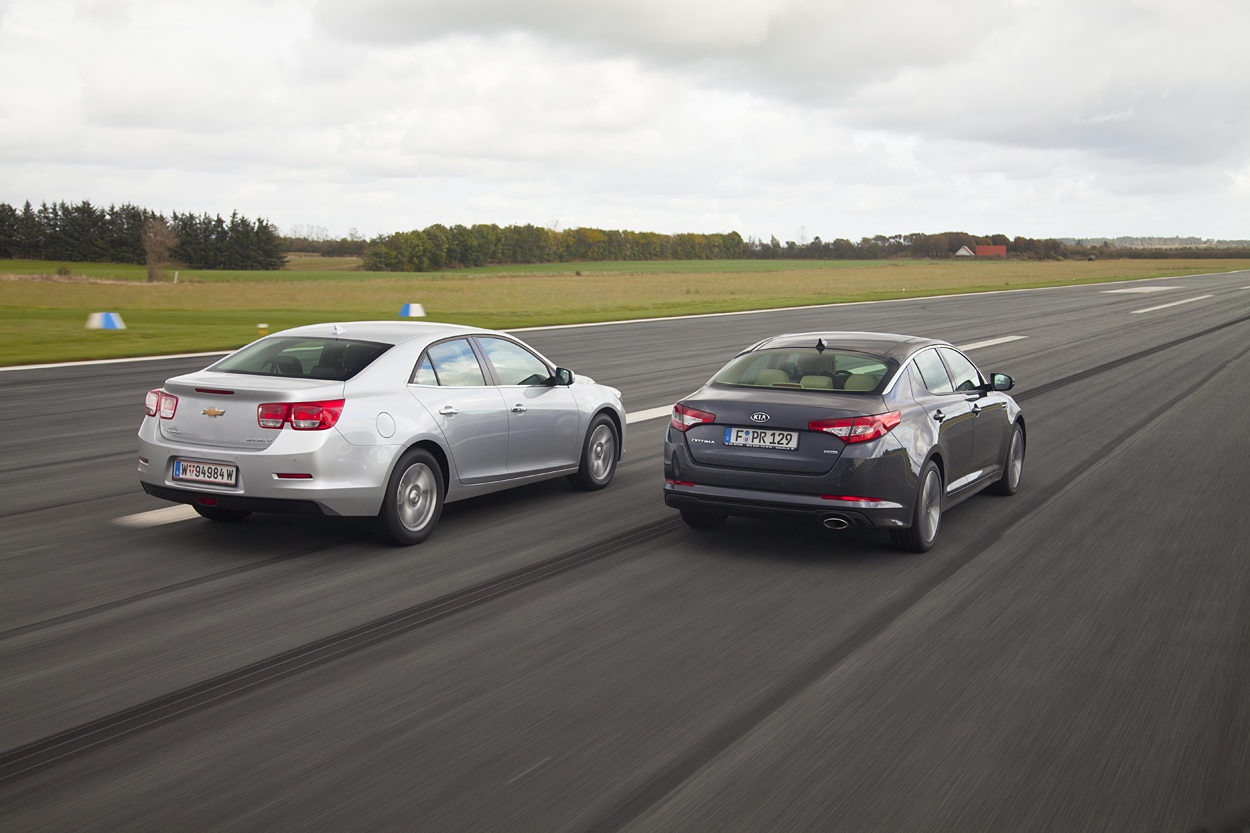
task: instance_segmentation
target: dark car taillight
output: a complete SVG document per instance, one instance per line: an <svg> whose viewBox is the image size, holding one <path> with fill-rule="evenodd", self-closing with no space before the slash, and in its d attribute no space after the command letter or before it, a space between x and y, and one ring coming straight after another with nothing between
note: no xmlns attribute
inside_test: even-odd
<svg viewBox="0 0 1250 833"><path fill-rule="evenodd" d="M807 425L810 430L825 432L839 437L847 443L867 442L883 436L899 424L901 420L901 412L896 411L888 413L848 418L812 421Z"/></svg>
<svg viewBox="0 0 1250 833"><path fill-rule="evenodd" d="M333 427L340 416L344 406L344 400L295 403L268 403L259 405L257 409L257 420L260 427L278 429L289 423L294 430L323 430Z"/></svg>
<svg viewBox="0 0 1250 833"><path fill-rule="evenodd" d="M670 421L671 425L678 430L684 432L691 426L704 423L713 423L716 418L714 414L700 411L678 403L674 405Z"/></svg>

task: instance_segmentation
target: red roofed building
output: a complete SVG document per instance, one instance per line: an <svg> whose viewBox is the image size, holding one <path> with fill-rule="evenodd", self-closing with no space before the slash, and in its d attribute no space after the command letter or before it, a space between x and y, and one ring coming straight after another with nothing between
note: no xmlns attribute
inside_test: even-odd
<svg viewBox="0 0 1250 833"><path fill-rule="evenodd" d="M1007 247L1004 245L977 245L975 253L976 257L1000 257L1005 258L1007 255Z"/></svg>

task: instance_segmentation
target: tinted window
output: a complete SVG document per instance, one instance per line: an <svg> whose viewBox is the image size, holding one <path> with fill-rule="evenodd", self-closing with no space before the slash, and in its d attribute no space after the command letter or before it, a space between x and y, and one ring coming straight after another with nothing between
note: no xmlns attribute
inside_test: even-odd
<svg viewBox="0 0 1250 833"><path fill-rule="evenodd" d="M954 389L949 376L935 350L925 350L915 355L914 362L919 372L920 380L926 389L934 393L951 393Z"/></svg>
<svg viewBox="0 0 1250 833"><path fill-rule="evenodd" d="M879 388L889 369L885 362L877 357L855 353L841 353L831 349L818 351L813 348L759 350L739 357L729 363L714 379L716 383L740 386L874 393Z"/></svg>
<svg viewBox="0 0 1250 833"><path fill-rule="evenodd" d="M212 369L217 371L244 374L281 376L342 381L353 377L388 349L391 345L351 340L323 338L279 337L263 339L245 347L214 365Z"/></svg>
<svg viewBox="0 0 1250 833"><path fill-rule="evenodd" d="M947 348L938 348L948 368L956 390L961 391L975 391L982 385L981 377L977 368L966 357L954 350Z"/></svg>
<svg viewBox="0 0 1250 833"><path fill-rule="evenodd" d="M444 386L482 386L486 384L480 365L468 341L464 339L457 339L437 344L428 348L427 354L433 369L437 376L438 383Z"/></svg>
<svg viewBox="0 0 1250 833"><path fill-rule="evenodd" d="M409 383L421 385L429 385L434 386L438 385L438 379L434 372L432 364L428 355L423 355L414 371L413 376Z"/></svg>
<svg viewBox="0 0 1250 833"><path fill-rule="evenodd" d="M479 337L478 340L494 369L500 385L545 385L551 377L550 369L537 356L513 342L497 338Z"/></svg>

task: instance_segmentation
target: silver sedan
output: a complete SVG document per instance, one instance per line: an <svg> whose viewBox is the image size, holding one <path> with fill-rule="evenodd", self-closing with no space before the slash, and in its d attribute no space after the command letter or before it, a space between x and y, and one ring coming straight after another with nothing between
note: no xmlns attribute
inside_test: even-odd
<svg viewBox="0 0 1250 833"><path fill-rule="evenodd" d="M144 419L139 431L140 481L149 495L192 505L204 518L236 522L254 511L376 517L385 535L400 545L416 544L430 535L445 503L564 475L579 489L598 490L610 484L623 446L625 417L619 391L557 366L509 334L453 325L407 322L354 322L307 326L280 332L252 343L199 372L176 377L147 394Z"/></svg>

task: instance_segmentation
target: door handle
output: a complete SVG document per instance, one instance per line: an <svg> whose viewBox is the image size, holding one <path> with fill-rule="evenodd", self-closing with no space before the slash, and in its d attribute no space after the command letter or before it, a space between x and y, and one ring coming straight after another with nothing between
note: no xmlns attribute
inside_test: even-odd
<svg viewBox="0 0 1250 833"><path fill-rule="evenodd" d="M444 405L439 411L440 415L448 416L452 416L458 414L459 412L456 408L450 405Z"/></svg>
<svg viewBox="0 0 1250 833"><path fill-rule="evenodd" d="M523 413L527 410L525 405L521 404L517 404L511 409L515 413Z"/></svg>
<svg viewBox="0 0 1250 833"><path fill-rule="evenodd" d="M946 418L946 417L942 410L939 409L933 414L933 418L940 423Z"/></svg>

